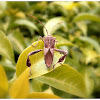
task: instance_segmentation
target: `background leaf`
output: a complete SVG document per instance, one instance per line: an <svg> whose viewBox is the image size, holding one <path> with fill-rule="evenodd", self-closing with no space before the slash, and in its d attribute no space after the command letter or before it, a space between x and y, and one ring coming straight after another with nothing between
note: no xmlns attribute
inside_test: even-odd
<svg viewBox="0 0 100 100"><path fill-rule="evenodd" d="M0 4L0 15L3 14L7 7L7 2L5 1L1 1Z"/></svg>
<svg viewBox="0 0 100 100"><path fill-rule="evenodd" d="M76 22L76 23L79 28L83 33L86 37L87 33L87 24L83 21L78 21L80 22Z"/></svg>
<svg viewBox="0 0 100 100"><path fill-rule="evenodd" d="M86 86L86 89L88 97L90 97L93 92L94 86L94 81L92 77L93 77L93 74L90 68L86 68L87 66L86 67L82 66L85 68L80 71L82 74L84 78Z"/></svg>
<svg viewBox="0 0 100 100"><path fill-rule="evenodd" d="M96 15L94 15L90 13L91 14L87 13L81 13L77 15L73 20L75 22L83 20L88 20L95 21L99 23L100 23L100 17Z"/></svg>
<svg viewBox="0 0 100 100"><path fill-rule="evenodd" d="M25 41L23 35L18 31L14 31L14 32L8 35L8 37L11 41L15 51L16 51L20 54L26 47Z"/></svg>
<svg viewBox="0 0 100 100"><path fill-rule="evenodd" d="M82 97L86 97L86 90L85 83L82 76L75 70L69 66L64 64L64 65L59 67L55 69L56 70L51 72L36 78L37 80L41 80L40 81L45 83L60 90L70 93L74 95L76 95Z"/></svg>
<svg viewBox="0 0 100 100"><path fill-rule="evenodd" d="M90 43L92 46L93 44L93 46L99 54L100 52L100 46L97 41L91 38L84 36L86 37L81 36L79 39L86 42Z"/></svg>
<svg viewBox="0 0 100 100"><path fill-rule="evenodd" d="M48 31L48 33L53 34L55 32L55 30L57 30L59 28L62 27L63 24L63 27L66 27L67 28L64 22L65 22L65 20L64 17L56 17L51 19L45 24L45 26ZM47 36L47 33L45 29L43 29L44 35ZM61 25L57 25L57 26L55 26L57 23L63 22L63 23L61 23ZM54 29L52 30L52 28ZM51 30L53 31L51 32ZM55 26L55 27L54 26ZM54 28L53 27L54 27ZM51 33L50 32L51 32Z"/></svg>
<svg viewBox="0 0 100 100"><path fill-rule="evenodd" d="M63 1L61 2L57 1L59 2L54 2L52 3L57 4L63 7L67 10L71 10L75 7L79 5L78 4L77 2L69 1L67 2Z"/></svg>
<svg viewBox="0 0 100 100"><path fill-rule="evenodd" d="M14 62L14 56L13 49L11 43L4 33L4 32L0 30L0 40L2 40L0 43L0 54L6 58L7 58L13 62Z"/></svg>
<svg viewBox="0 0 100 100"><path fill-rule="evenodd" d="M89 62L93 62L93 60L99 55L93 50L92 50L85 48L81 48L81 50L84 54L86 58L85 59L86 64L91 63Z"/></svg>
<svg viewBox="0 0 100 100"><path fill-rule="evenodd" d="M31 33L33 30L37 30L38 32L38 29L36 25L30 21L26 19L17 19L15 22L16 25L21 25L26 26L29 30Z"/></svg>

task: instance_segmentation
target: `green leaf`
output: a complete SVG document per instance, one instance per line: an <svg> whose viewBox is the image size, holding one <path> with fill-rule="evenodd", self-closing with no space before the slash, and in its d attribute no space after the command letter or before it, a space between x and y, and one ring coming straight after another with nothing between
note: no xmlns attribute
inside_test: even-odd
<svg viewBox="0 0 100 100"><path fill-rule="evenodd" d="M61 98L53 94L40 92L33 92L35 93L30 93L27 98L30 99L28 98L32 99L30 98L35 98L40 99L38 98L42 99L44 98L47 99L52 99L50 98L55 99L59 99Z"/></svg>
<svg viewBox="0 0 100 100"><path fill-rule="evenodd" d="M73 46L74 44L70 42L70 41L65 38L64 38L60 36L54 35L52 36L56 37L57 42L57 46L67 45L68 46Z"/></svg>
<svg viewBox="0 0 100 100"><path fill-rule="evenodd" d="M12 61L13 63L14 61L14 54L13 49L11 43L6 36L3 31L0 30L0 41L1 39L0 44L0 54L6 58Z"/></svg>
<svg viewBox="0 0 100 100"><path fill-rule="evenodd" d="M100 67L98 67L95 69L95 73L97 77L98 75L100 78ZM99 57L100 57L100 56L99 55Z"/></svg>
<svg viewBox="0 0 100 100"><path fill-rule="evenodd" d="M9 90L10 97L13 98L26 98L29 92L29 83L28 79L29 73L29 69L28 69L20 75L12 84Z"/></svg>
<svg viewBox="0 0 100 100"><path fill-rule="evenodd" d="M51 72L36 78L37 80L41 80L40 81L45 83L60 90L64 91L68 93L70 93L77 96L82 97L86 97L86 90L85 83L82 76L81 76L79 72L76 71L76 70L65 64L62 66L60 66L53 71Z"/></svg>
<svg viewBox="0 0 100 100"><path fill-rule="evenodd" d="M99 16L88 13L81 13L77 15L73 20L75 22L83 20L88 20L95 21L100 23L100 17Z"/></svg>
<svg viewBox="0 0 100 100"><path fill-rule="evenodd" d="M91 61L93 63L95 60L96 57L97 59L98 55L95 51L88 48L80 48L80 49L83 53L85 56L85 60L86 64L90 63Z"/></svg>
<svg viewBox="0 0 100 100"><path fill-rule="evenodd" d="M81 36L79 39L86 42L90 43L96 50L99 54L100 52L100 47L99 43L95 40L89 37L83 36L85 37Z"/></svg>
<svg viewBox="0 0 100 100"><path fill-rule="evenodd" d="M87 24L83 21L79 21L81 22L76 22L76 23L79 28L83 33L85 35L87 35Z"/></svg>
<svg viewBox="0 0 100 100"><path fill-rule="evenodd" d="M4 98L8 91L8 82L6 74L2 66L0 64L0 98Z"/></svg>
<svg viewBox="0 0 100 100"><path fill-rule="evenodd" d="M50 68L47 68L46 64L45 66L44 56L44 52L42 51L40 52L35 54L31 56L30 57L31 65L31 69L32 75L29 77L32 78L37 77L44 74L49 72L53 70L52 66L55 64L57 62L61 55L57 52L54 53L54 58L53 63L51 67ZM16 67L16 73L17 77L24 71L29 67L27 65L26 67L26 63L28 54L29 53L35 50L42 49L44 48L44 45L42 41L39 41L37 47L30 46L23 51L19 57ZM31 45L34 45L35 46L37 42L36 42ZM55 65L55 68L59 65L58 63L56 67Z"/></svg>
<svg viewBox="0 0 100 100"><path fill-rule="evenodd" d="M86 89L88 97L91 96L92 92L93 94L94 85L94 81L92 77L93 75L93 73L92 73L90 68L86 66L87 67L82 67L81 70L81 72L85 81L86 87Z"/></svg>
<svg viewBox="0 0 100 100"><path fill-rule="evenodd" d="M48 31L49 34L53 34L57 29L59 29L60 27L62 27L63 24L63 27L65 27L67 29L66 24L65 24L65 18L64 17L56 17L49 20L45 25L45 26ZM43 29L44 35L47 36L47 33L45 29ZM57 23L63 22L63 23L61 23L61 25L56 25ZM54 29L52 30L52 28ZM56 25L56 26L55 25ZM54 26L55 26L55 27ZM54 28L53 28L54 27ZM52 30L52 31L51 30ZM51 33L50 33L51 32Z"/></svg>
<svg viewBox="0 0 100 100"><path fill-rule="evenodd" d="M26 46L23 35L17 31L14 32L9 34L8 37L11 41L15 51L16 51L20 54L26 47Z"/></svg>
<svg viewBox="0 0 100 100"><path fill-rule="evenodd" d="M0 4L0 15L2 15L6 9L7 7L7 2L5 1L1 1Z"/></svg>
<svg viewBox="0 0 100 100"><path fill-rule="evenodd" d="M84 1L80 1L78 2L79 6L80 6L84 8L84 7L90 9L91 9L89 3L89 2Z"/></svg>
<svg viewBox="0 0 100 100"><path fill-rule="evenodd" d="M35 92L42 92L42 89L43 83L37 80L33 79L32 80L32 90Z"/></svg>
<svg viewBox="0 0 100 100"><path fill-rule="evenodd" d="M26 26L31 32L31 29L34 29L38 31L38 29L36 25L32 22L26 19L17 19L15 22L15 24L19 25L23 25Z"/></svg>

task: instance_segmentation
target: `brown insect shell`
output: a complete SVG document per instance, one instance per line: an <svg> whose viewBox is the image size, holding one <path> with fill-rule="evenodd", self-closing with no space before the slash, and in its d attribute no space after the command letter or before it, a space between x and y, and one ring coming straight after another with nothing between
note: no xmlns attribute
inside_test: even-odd
<svg viewBox="0 0 100 100"><path fill-rule="evenodd" d="M54 55L55 43L56 38L51 36L51 35L46 36L48 37L44 37L44 57L46 66L49 67L52 65Z"/></svg>

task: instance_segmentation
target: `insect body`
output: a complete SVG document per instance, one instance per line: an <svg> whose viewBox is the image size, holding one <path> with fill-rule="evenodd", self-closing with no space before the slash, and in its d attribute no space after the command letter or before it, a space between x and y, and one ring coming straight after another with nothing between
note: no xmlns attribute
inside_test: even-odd
<svg viewBox="0 0 100 100"><path fill-rule="evenodd" d="M45 63L47 67L50 67L52 64L54 55L55 47L55 40L56 38L51 36L51 35L46 36L48 37L44 37L44 42L45 40L44 45L44 58L45 56L44 60L45 58Z"/></svg>
<svg viewBox="0 0 100 100"><path fill-rule="evenodd" d="M54 51L56 51L64 55L60 58L59 59L58 61L56 64L53 65L53 69L55 65L58 63L60 63L61 64L67 55L67 51L62 50L58 49L55 48L55 46L56 38L51 36L52 35L48 34L48 32L46 28L44 27L45 28L48 35L42 38L41 35L38 40L39 41L40 38L44 43L44 49L41 49L33 51L32 52L28 54L27 61L26 65L29 67L30 67L30 74L31 76L31 69L30 65L31 67L31 63L29 57L29 56L33 55L41 51L44 51L44 58L46 66L49 68L52 64L54 56ZM36 17L29 15L30 16L36 19L37 20L44 26ZM31 45L34 47L36 47L38 43L39 42L37 42L36 46Z"/></svg>

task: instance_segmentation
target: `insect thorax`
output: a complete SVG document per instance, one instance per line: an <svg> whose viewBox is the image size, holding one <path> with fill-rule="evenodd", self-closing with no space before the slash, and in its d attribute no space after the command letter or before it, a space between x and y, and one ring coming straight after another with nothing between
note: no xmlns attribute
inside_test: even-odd
<svg viewBox="0 0 100 100"><path fill-rule="evenodd" d="M48 37L44 37L44 44L45 48L50 48L48 47L53 48L55 47L55 39L57 38L50 36L46 36Z"/></svg>

